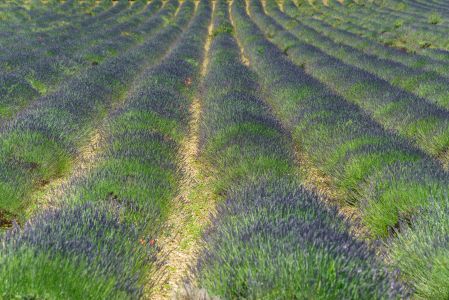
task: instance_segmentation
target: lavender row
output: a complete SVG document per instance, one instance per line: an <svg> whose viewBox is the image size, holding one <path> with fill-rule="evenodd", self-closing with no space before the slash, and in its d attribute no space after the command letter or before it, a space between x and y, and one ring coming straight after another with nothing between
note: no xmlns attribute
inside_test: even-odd
<svg viewBox="0 0 449 300"><path fill-rule="evenodd" d="M299 21L297 21L281 12L275 0L271 0L266 2L265 6L268 13L278 22L298 38L302 43L311 45L317 48L321 51L340 60L345 63L371 73L393 85L398 87L425 99L426 101L434 103L441 107L449 110L449 88L447 85L447 79L434 72L424 71L418 68L410 68L399 63L372 55L366 54L359 50L342 44L322 35L312 28Z"/></svg>
<svg viewBox="0 0 449 300"><path fill-rule="evenodd" d="M397 48L387 46L344 29L344 26L335 27L330 18L313 18L297 13L298 10L291 1L287 1L286 6L285 13L296 19L304 25L312 28L315 30L339 43L361 50L369 55L373 55L382 59L390 60L404 65L411 68L416 68L431 72L435 72L443 76L447 77L449 73L449 65L446 58L434 59L415 53L409 53ZM440 55L444 56L444 52Z"/></svg>
<svg viewBox="0 0 449 300"><path fill-rule="evenodd" d="M40 41L46 42L58 35L66 37L66 34L78 30L83 26L89 24L84 21L88 20L94 23L99 20L106 21L107 13L102 14L102 18L92 17L83 13L79 10L75 12L58 3L50 4L42 4L30 5L26 8L10 3L12 13L16 11L19 16L17 21L9 13L4 11L1 15L6 22L2 23L0 38L2 45L5 49L26 49L35 46L39 46ZM117 8L111 9L112 15L119 12L127 6L118 4ZM45 42L44 47L50 44Z"/></svg>
<svg viewBox="0 0 449 300"><path fill-rule="evenodd" d="M303 66L306 72L327 85L346 99L358 105L382 126L413 142L416 147L421 149L429 155L439 159L444 165L449 164L449 111L440 108L424 100L392 86L387 82L371 74L353 66L345 64L314 47L299 40L270 17L264 14L262 6L258 0L250 1L252 14L259 25L264 28L274 42L283 49L288 56L295 64Z"/></svg>
<svg viewBox="0 0 449 300"><path fill-rule="evenodd" d="M395 16L393 12L401 10L409 9L408 4L400 3L392 3L394 7L388 11L379 11L379 8L374 5L369 5L364 7L354 3L348 6L335 4L331 9L322 7L318 10L322 20L330 21L342 28L377 41L381 43L411 52L417 52L434 59L443 60L446 65L449 56L449 52L445 51L433 51L427 47L447 49L447 41L445 38L445 29L439 27L443 27L441 15L437 12L426 11L419 15L419 17L401 14ZM420 25L416 25L420 20L424 20ZM379 22L380 19L384 21Z"/></svg>
<svg viewBox="0 0 449 300"><path fill-rule="evenodd" d="M63 85L60 89L38 101L23 111L12 121L4 125L0 134L0 173L0 209L6 217L22 217L21 213L29 204L27 200L30 193L47 184L52 180L65 174L71 167L79 149L85 142L98 122L111 108L115 103L120 103L131 84L143 67L157 63L170 48L170 46L177 38L176 30L173 26L169 26L140 45L115 57L108 59L102 64L90 69ZM183 27L189 20L186 15L176 20L175 25ZM177 1L173 0L168 5L175 11Z"/></svg>
<svg viewBox="0 0 449 300"><path fill-rule="evenodd" d="M185 136L188 120L188 107L198 71L210 16L210 1L203 1L198 4L196 15L182 38L178 39L177 46L157 67L145 69L134 85L125 106L112 114L105 127L106 137L95 167L87 174L71 182L64 192L64 206L39 215L25 226L24 230L15 229L7 233L3 240L2 255L0 278L10 280L2 280L0 290L6 295L32 295L39 298L43 295L61 295L73 299L137 299L143 296L143 289L155 267L155 256L158 250L156 239L167 207L177 191L179 178L177 160L180 143ZM194 1L184 1L177 17L182 19L192 15L195 8ZM60 287L54 286L52 272L67 279ZM167 27L174 30L173 34L179 35L187 24L172 24ZM36 285L23 281L31 274L35 274ZM23 269L16 269L16 261L28 263ZM29 255L34 256L34 260L28 260ZM46 267L40 268L46 262Z"/></svg>
<svg viewBox="0 0 449 300"><path fill-rule="evenodd" d="M351 193L356 201L360 201L363 221L376 236L391 236L384 241L389 264L400 270L418 297L429 299L446 298L448 294L444 278L448 276L445 259L449 254L446 239L449 229L445 215L448 203L447 191L449 176L421 154L415 153L413 159L405 150L407 146L398 144L392 136L387 144L374 135L374 129L349 113L350 109L342 103L337 103L327 95L320 94L313 89L298 88L299 82L283 91L275 87L281 86L299 74L305 75L298 67L292 72L287 72L291 65L282 57L277 72L274 67L277 63L273 59L281 56L280 51L262 43L257 44L251 40L247 49L258 49L258 53L253 53L255 63L259 55L266 58L265 65L259 65L261 74L271 74L266 86L274 97L275 103L281 110L283 106L292 110L291 102L296 102L301 109L295 108L290 117L295 139L315 165L334 181L336 189L346 184L345 190ZM387 150L386 145L391 145L391 151ZM402 154L395 157L394 152ZM289 89L297 91L292 93ZM408 146L409 151L414 151Z"/></svg>
<svg viewBox="0 0 449 300"><path fill-rule="evenodd" d="M348 226L337 214L334 208L326 208L314 194L307 191L296 181L293 148L288 136L277 123L260 97L257 76L242 64L232 26L229 22L228 9L226 1L217 1L213 38L209 55L209 64L202 90L203 109L201 133L202 148L200 156L219 174L212 184L216 192L224 200L219 205L212 227L205 237L205 249L196 268L196 280L211 295L226 299L320 299L397 298L403 295L401 287L374 257L374 253L362 243L354 240L348 233ZM243 5L235 0L232 14L235 19L235 28L238 36L247 35L249 27L245 19Z"/></svg>
<svg viewBox="0 0 449 300"><path fill-rule="evenodd" d="M110 1L104 1L89 13L85 13L81 8L82 3L75 1L67 1L63 3L56 1L52 3L24 3L20 5L12 2L5 4L6 8L1 13L6 22L1 24L2 28L1 39L15 38L12 33L19 36L26 34L32 37L38 34L47 33L52 36L59 31L63 32L69 28L87 26L98 21L103 21L110 18L128 8L129 3L121 0L119 4L112 6Z"/></svg>
<svg viewBox="0 0 449 300"><path fill-rule="evenodd" d="M71 16L66 18L70 21L67 26L56 26L53 31L46 28L35 28L24 34L19 34L16 29L11 33L3 32L9 39L3 40L2 43L5 53L2 57L2 61L1 65L4 72L9 71L14 71L21 66L28 64L28 66L41 57L61 55L76 46L80 47L83 43L82 38L90 37L94 38L97 32L101 29L106 30L108 25L117 24L117 20L120 20L120 15L125 13L128 4L122 1L122 5L117 5L113 8L121 8L115 11L111 16L104 15L102 19L98 19L90 25L77 25L75 21L78 18Z"/></svg>
<svg viewBox="0 0 449 300"><path fill-rule="evenodd" d="M375 235L385 236L390 228L397 227L397 223L407 219L416 207L425 206L432 196L443 197L449 178L446 172L436 163L421 152L410 146L406 140L402 140L381 128L364 113L344 99L331 94L323 85L306 74L303 69L293 65L274 45L263 39L259 31L257 43L247 45L247 50L260 48L264 59L255 60L255 67L262 74L278 74L267 78L262 78L270 89L272 104L283 122L292 130L294 138L316 166L333 179L334 188L340 190L349 203L358 203L365 214L365 221ZM250 7L256 21L264 28L269 28L262 15L257 16L255 6L259 3L255 0ZM278 91L272 85L276 82L279 87ZM269 60L276 61L269 64Z"/></svg>
<svg viewBox="0 0 449 300"><path fill-rule="evenodd" d="M128 22L116 25L108 29L92 35L91 40L92 46L86 47L87 40L75 42L78 48L84 47L84 50L77 51L73 55L69 55L71 44L57 44L53 49L55 53L51 56L46 55L30 63L20 57L16 57L12 54L15 60L20 61L20 66L13 72L4 75L0 77L3 84L0 93L1 100L0 105L0 115L4 120L12 117L18 112L39 97L52 92L58 88L60 83L79 75L82 71L86 72L90 68L94 67L100 63L106 58L117 55L127 48L139 43L143 37L153 34L165 21L165 17L174 11L169 9L163 10L153 18L148 17L161 6L161 1L154 1L141 16L136 16ZM128 36L121 35L122 30L127 30Z"/></svg>

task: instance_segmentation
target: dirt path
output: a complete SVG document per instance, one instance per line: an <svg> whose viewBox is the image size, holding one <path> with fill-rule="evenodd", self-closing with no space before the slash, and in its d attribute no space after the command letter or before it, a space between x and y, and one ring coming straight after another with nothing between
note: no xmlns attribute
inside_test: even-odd
<svg viewBox="0 0 449 300"><path fill-rule="evenodd" d="M151 299L169 299L175 297L185 289L183 279L187 277L191 266L195 263L201 248L201 235L204 229L210 222L210 217L215 207L214 195L210 188L211 178L209 174L210 168L203 162L198 159L201 110L201 100L195 96L190 107L189 134L182 144L179 159L183 173L183 178L181 183L179 195L174 199L168 219L166 223L167 228L162 237L157 241L161 248L160 260L164 265L155 275L158 281L155 286L151 287L152 291L147 297ZM208 36L205 46L205 57L200 72L202 79L206 75L208 63L208 54L212 36L213 24L211 20L208 30ZM215 9L215 3L213 3L213 12Z"/></svg>
<svg viewBox="0 0 449 300"><path fill-rule="evenodd" d="M301 177L305 188L318 194L321 200L327 204L330 205L336 206L340 215L344 217L349 222L351 234L358 239L369 242L370 234L369 230L362 222L362 216L360 211L357 207L344 204L344 196L335 189L332 185L332 179L314 166L309 157L301 150L299 146L294 143L294 150L299 172L299 176Z"/></svg>
<svg viewBox="0 0 449 300"><path fill-rule="evenodd" d="M244 65L248 67L250 66L250 62L247 56L245 55L243 46L242 46L240 41L235 34L235 40L240 50L240 59ZM233 2L234 1L231 1L228 6L228 11L229 19L233 28L236 28L236 26L233 19L231 9ZM246 10L249 15L249 11L248 2L246 2Z"/></svg>

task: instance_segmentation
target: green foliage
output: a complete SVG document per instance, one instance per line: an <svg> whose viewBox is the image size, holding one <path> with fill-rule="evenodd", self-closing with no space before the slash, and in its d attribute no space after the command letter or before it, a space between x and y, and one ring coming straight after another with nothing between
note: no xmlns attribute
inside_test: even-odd
<svg viewBox="0 0 449 300"><path fill-rule="evenodd" d="M219 27L214 28L212 33L212 37L215 37L220 34L232 34L233 32L233 28L232 24L228 23L223 23L218 26Z"/></svg>
<svg viewBox="0 0 449 300"><path fill-rule="evenodd" d="M21 249L16 252L0 258L0 264L2 267L0 274L0 298L7 299L40 299L44 300L69 299L127 299L126 293L117 292L113 287L119 282L120 278L116 278L85 272L87 266L87 262L82 262L73 263L64 257L59 255L50 257L43 253L35 253L30 250Z"/></svg>
<svg viewBox="0 0 449 300"><path fill-rule="evenodd" d="M446 202L442 203L430 202L428 207L415 212L413 216L413 224L408 228L403 228L403 232L387 244L390 258L394 261L395 266L401 269L406 279L414 284L416 291L415 295L417 299L436 299L441 300L449 298L449 289L447 283L449 279L449 250L447 246L447 238L449 234L449 220L448 216L449 201L446 194Z"/></svg>
<svg viewBox="0 0 449 300"><path fill-rule="evenodd" d="M0 206L4 210L10 213L15 214L24 207L31 189L45 185L52 179L66 173L71 167L72 161L66 150L54 141L37 132L29 131L13 131L3 137L0 142L0 148L3 155L0 159L0 164L4 167L5 173L8 172L9 180L3 180L0 184Z"/></svg>
<svg viewBox="0 0 449 300"><path fill-rule="evenodd" d="M435 12L434 12L430 14L428 18L428 22L433 25L436 25L441 23L442 21L442 17L439 13Z"/></svg>
<svg viewBox="0 0 449 300"><path fill-rule="evenodd" d="M395 28L399 28L403 26L404 24L404 20L400 19L399 19L395 21L394 26Z"/></svg>
<svg viewBox="0 0 449 300"><path fill-rule="evenodd" d="M27 77L28 81L33 88L39 92L39 94L44 95L46 94L47 90L47 86L42 82L35 78L35 77L31 75Z"/></svg>

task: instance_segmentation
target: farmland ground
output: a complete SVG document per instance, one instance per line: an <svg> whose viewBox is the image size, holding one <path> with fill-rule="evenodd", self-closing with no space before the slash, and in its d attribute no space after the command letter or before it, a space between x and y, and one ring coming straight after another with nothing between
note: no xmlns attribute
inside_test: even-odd
<svg viewBox="0 0 449 300"><path fill-rule="evenodd" d="M449 87L449 5L442 0L361 1L313 0L175 0L97 1L18 0L0 3L0 227L0 299L447 299L449 295Z"/></svg>

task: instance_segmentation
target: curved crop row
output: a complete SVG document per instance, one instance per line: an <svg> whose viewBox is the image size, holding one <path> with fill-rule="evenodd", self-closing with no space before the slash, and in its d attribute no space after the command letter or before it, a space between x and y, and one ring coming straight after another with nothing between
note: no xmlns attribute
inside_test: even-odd
<svg viewBox="0 0 449 300"><path fill-rule="evenodd" d="M120 23L122 15L126 16L126 12L132 9L126 9L128 4L122 2L123 5L115 5L114 12L110 15L104 14L102 18L92 17L88 19L93 21L89 24L78 24L77 20L81 16L75 15L67 16L63 23L64 25L49 29L50 28L40 27L35 28L26 23L22 26L29 30L22 34L19 32L19 28L14 27L8 34L3 31L6 39L2 40L3 52L1 65L4 71L14 71L17 67L25 65L33 68L33 61L49 55L54 55L62 50L67 50L71 46L81 46L75 42L95 35L100 28L106 29L108 24L112 25ZM115 8L122 8L116 11ZM47 11L52 11L48 8Z"/></svg>
<svg viewBox="0 0 449 300"><path fill-rule="evenodd" d="M177 160L180 143L185 135L188 121L188 106L193 93L195 77L198 73L210 15L210 1L201 1L190 25L168 56L157 66L146 69L139 77L123 107L112 113L104 128L105 134L101 154L97 155L95 165L88 173L73 179L64 191L61 207L37 215L22 229L16 228L8 232L2 242L0 260L0 295L7 297L13 295L18 296L81 299L134 299L142 296L144 286L154 268L155 255L158 249L156 239L165 216L166 209L177 190L179 178ZM180 19L186 19L195 9L194 1L184 1L178 15ZM179 35L186 24L177 19L176 24L169 25L172 35Z"/></svg>
<svg viewBox="0 0 449 300"><path fill-rule="evenodd" d="M33 62L43 57L50 56L56 52L61 51L60 48L65 49L64 42L66 45L77 40L76 36L82 32L92 34L92 31L85 31L71 22L77 20L77 16L72 16L67 18L70 20L64 29L57 27L53 32L45 28L35 28L27 24L23 26L29 30L24 34L20 34L18 28L13 28L13 31L9 33L1 32L10 39L2 40L3 53L1 61L2 72L11 72L20 70L19 66L31 68L34 67ZM105 18L95 23L95 29L102 24L107 22Z"/></svg>
<svg viewBox="0 0 449 300"><path fill-rule="evenodd" d="M247 41L247 49L260 74L270 74L266 79L266 87L270 92L275 109L283 115L282 120L290 120L295 139L308 156L323 172L335 181L337 189L343 182L354 184L345 187L361 204L364 221L376 235L386 235L388 226L394 227L391 238L387 239L385 245L389 263L393 266L399 268L407 281L413 286L417 296L429 299L445 299L449 294L445 282L449 275L445 265L449 256L449 249L445 242L449 229L445 216L449 199L447 198L448 174L418 154L422 158L407 159L406 151L389 161L390 152L386 146L391 144L393 151L404 151L404 145L395 144L391 139L386 144L374 134L376 130L354 114L344 102L337 102L313 89L306 89L300 81L291 80L303 72L299 68L294 68L282 57L279 50L263 41L263 36L259 33L258 43L255 35ZM292 109L293 105L295 97L297 107ZM290 86L289 80L297 83Z"/></svg>
<svg viewBox="0 0 449 300"><path fill-rule="evenodd" d="M31 15L27 17L27 20L11 25L9 22L1 23L5 26L11 26L11 28L3 28L0 36L1 44L6 54L10 54L2 59L8 58L10 61L15 49L16 55L29 62L43 54L47 48L55 47L55 43L70 40L71 36L75 37L80 34L91 34L90 27L106 22L116 22L113 17L118 16L126 9L128 4L124 1L122 5L118 5L110 10L110 14L105 13L95 17L91 17L84 14L67 13L62 6L55 5L53 10L46 6L44 13L40 14L34 9L27 11L27 13L38 14L37 16ZM6 70L13 68L15 63L21 62L12 60L8 65L3 61L1 65ZM52 17L60 12L62 20L51 22ZM33 24L33 22L37 22L39 19L43 19L43 24ZM81 22L86 19L90 21L89 23Z"/></svg>
<svg viewBox="0 0 449 300"><path fill-rule="evenodd" d="M163 16L174 12L173 6L168 5L168 9L161 11L158 15L143 22L151 14L160 6L160 1L153 1L146 12L139 16L135 16L127 22L102 30L100 26L91 28L95 33L88 39L77 41L73 38L69 39L66 43L54 41L50 43L53 47L46 47L49 54L41 54L38 59L31 63L21 55L17 56L15 49L11 54L13 60L20 64L13 71L0 76L2 84L0 94L1 99L0 106L0 115L3 119L10 118L40 95L45 95L56 89L61 82L69 80L91 65L96 65L109 56L114 56L127 47L137 43L144 35L148 36L155 32L164 21ZM86 48L86 43L88 44L94 42L92 46ZM128 36L121 35L122 32L127 32ZM77 47L78 51L70 55ZM140 21L144 23L138 26Z"/></svg>
<svg viewBox="0 0 449 300"><path fill-rule="evenodd" d="M240 52L233 34L233 28L228 19L226 1L217 1L213 35L209 57L209 64L202 90L203 110L201 132L201 157L216 170L216 177L213 181L214 190L223 200L218 209L212 228L205 238L205 251L201 257L196 271L198 283L211 294L227 299L329 299L396 298L401 294L401 288L385 271L363 243L355 241L347 232L347 226L334 209L325 208L315 195L303 189L295 178L294 155L288 137L273 118L259 97L257 77L242 64L239 56ZM233 15L236 19L238 35L247 35L245 20L241 16L243 6L234 1Z"/></svg>
<svg viewBox="0 0 449 300"><path fill-rule="evenodd" d="M184 13L173 23L142 44L106 61L102 64L75 78L63 86L57 91L51 94L24 111L13 121L4 126L0 134L0 171L0 210L5 217L12 216L19 216L23 209L30 204L27 199L31 192L45 185L51 180L62 175L69 170L79 148L85 141L98 119L105 115L114 103L119 103L132 81L144 67L155 63L163 57L179 34L178 27L184 26L188 21L189 14Z"/></svg>
<svg viewBox="0 0 449 300"><path fill-rule="evenodd" d="M70 69L70 62L67 58L60 56L56 56L54 52L59 52L66 47L60 44L63 40L71 42L75 33L80 30L72 24L64 30L58 26L53 33L45 28L31 26L26 21L19 25L27 30L25 34L20 34L18 26L14 26L11 32L2 29L1 35L7 37L7 39L2 39L2 55L0 64L2 68L2 84L1 93L2 103L6 103L18 98L18 102L33 96L32 90L39 91L45 87L39 82L39 76L44 79L55 75L55 72L62 73L64 64L66 70ZM73 22L77 17L71 16L68 19ZM44 15L46 17L49 10L47 6ZM56 6L57 13L61 7ZM7 109L6 105L1 109ZM4 24L9 24L9 22L5 22Z"/></svg>
<svg viewBox="0 0 449 300"><path fill-rule="evenodd" d="M306 16L299 12L297 8L291 0L287 0L285 4L284 12L288 15L292 17L305 26L313 29L341 44L355 48L360 50L367 54L399 63L411 68L416 68L431 72L435 72L443 76L447 77L449 73L449 65L446 58L442 59L435 59L424 56L419 53L409 53L393 47L389 47L363 36L358 35L339 27L334 27L332 21L326 18L319 19Z"/></svg>
<svg viewBox="0 0 449 300"><path fill-rule="evenodd" d="M384 44L412 52L418 52L422 55L432 59L442 60L447 65L448 52L443 50L447 47L446 31L449 25L445 24L440 11L425 10L421 10L417 13L409 12L412 8L409 1L401 3L391 1L387 1L385 6L380 6L377 4L362 5L352 1L343 5L336 3L332 3L331 7L319 6L314 6L312 15L319 14L322 19L332 23L341 28ZM300 1L300 8L302 12L309 10L307 1ZM439 51L427 47L432 47L443 48Z"/></svg>
<svg viewBox="0 0 449 300"><path fill-rule="evenodd" d="M365 220L375 235L384 236L388 234L388 228L396 227L401 220L406 220L416 207L426 203L430 195L443 195L448 177L439 166L422 153L409 146L407 142L385 131L355 106L329 92L324 85L307 75L303 70L292 63L272 44L268 42L260 31L253 29L251 36L242 40L255 69L261 76L262 84L269 94L269 102L282 122L293 133L293 137L299 146L308 156L315 166L332 179L332 188L338 190L346 202L359 205L365 212Z"/></svg>
<svg viewBox="0 0 449 300"><path fill-rule="evenodd" d="M356 48L370 55L373 55L382 59L387 59L407 66L411 68L417 68L432 72L435 72L443 76L447 77L449 73L449 65L447 61L434 59L421 55L418 53L408 53L399 49L381 44L366 37L358 35L352 32L345 30L345 27L340 26L336 27L333 22L327 18L313 18L304 15L298 11L297 7L293 4L291 0L286 0L284 12L302 23L339 42L340 43Z"/></svg>
<svg viewBox="0 0 449 300"><path fill-rule="evenodd" d="M275 0L266 1L265 9L271 16L303 43L313 45L323 52L340 60L345 63L367 71L389 82L388 83L403 89L449 110L449 88L447 85L447 78L440 76L434 72L424 71L418 68L410 68L401 64L390 60L379 58L373 55L369 55L357 49L342 44L322 35L317 31L301 22L290 17L281 12ZM317 55L321 55L321 52L317 51Z"/></svg>
<svg viewBox="0 0 449 300"><path fill-rule="evenodd" d="M44 34L44 38L52 36L59 31L63 36L73 27L79 27L88 26L99 21L101 22L120 14L124 11L130 10L130 3L125 0L121 0L118 4L112 5L112 1L95 1L94 6L91 10L85 11L80 8L84 2L78 1L66 1L62 3L58 1L43 3L40 1L34 1L37 3L29 3L33 1L22 2L21 4L8 2L0 14L4 21L0 24L2 31L0 35L0 40L6 41L10 38L10 42L16 38L10 34L14 33L18 36L28 35L30 37L36 37L37 35ZM33 43L35 39L31 39L29 42ZM145 0L140 2L145 5ZM9 45L3 45L7 47L12 47Z"/></svg>
<svg viewBox="0 0 449 300"><path fill-rule="evenodd" d="M60 28L62 29L69 25L62 20L72 17L74 22L84 20L89 17L80 10L76 11L67 6L68 2L64 4L53 2L55 3L41 3L34 1L38 3L33 3L21 1L12 2L12 1L3 2L0 9L0 16L3 21L0 25L2 32L0 39L14 38L5 34L15 32L19 35L29 33L36 30L52 30Z"/></svg>
<svg viewBox="0 0 449 300"><path fill-rule="evenodd" d="M264 28L267 34L275 44L282 48L293 62L304 67L306 72L327 85L350 101L355 103L370 114L370 116L384 127L395 132L413 142L419 148L430 155L438 159L444 164L449 164L449 112L391 85L387 82L369 73L352 66L343 63L337 59L326 54L309 44L303 43L268 16L264 14L260 1L251 1L251 11L257 23Z"/></svg>

